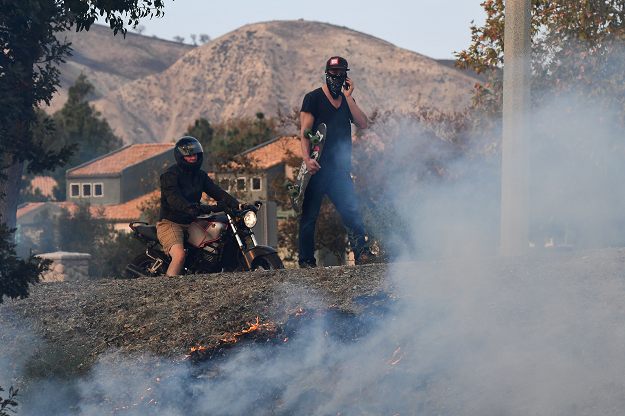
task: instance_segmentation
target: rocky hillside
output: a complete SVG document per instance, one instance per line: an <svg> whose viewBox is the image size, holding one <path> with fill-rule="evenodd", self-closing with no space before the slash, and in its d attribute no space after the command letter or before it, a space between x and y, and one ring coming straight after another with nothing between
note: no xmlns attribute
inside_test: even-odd
<svg viewBox="0 0 625 416"><path fill-rule="evenodd" d="M304 93L322 85L325 62L330 55L342 55L348 59L356 88L354 95L363 109L368 113L375 109L408 108L417 100L447 110L461 110L470 103L469 92L475 83L475 79L424 56L397 47L380 39L342 27L300 20L296 21L277 21L248 25L189 51L168 69L127 83L94 103L126 142L163 142L179 136L189 124L200 116L215 121L227 118L253 115L259 110L271 115L279 108L288 111L295 106L300 106Z"/></svg>
<svg viewBox="0 0 625 416"><path fill-rule="evenodd" d="M72 56L68 58L66 63L60 66L61 74L61 87L58 93L51 102L51 106L45 108L47 112L51 113L62 107L67 98L67 88L71 86L81 72L86 74L95 87L97 93L90 99L98 99L110 93L127 83L146 76L160 72L168 68L183 55L193 49L193 46L178 43L140 35L128 32L125 38L120 34L114 36L112 30L105 26L93 25L88 32L80 32L70 31L62 34L72 45Z"/></svg>

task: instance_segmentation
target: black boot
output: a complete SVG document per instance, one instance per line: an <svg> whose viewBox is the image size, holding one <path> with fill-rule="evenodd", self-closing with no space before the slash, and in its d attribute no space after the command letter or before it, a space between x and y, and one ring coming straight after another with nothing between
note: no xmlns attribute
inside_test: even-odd
<svg viewBox="0 0 625 416"><path fill-rule="evenodd" d="M317 268L316 259L312 258L314 259L300 260L299 262L299 266L301 269L310 268Z"/></svg>

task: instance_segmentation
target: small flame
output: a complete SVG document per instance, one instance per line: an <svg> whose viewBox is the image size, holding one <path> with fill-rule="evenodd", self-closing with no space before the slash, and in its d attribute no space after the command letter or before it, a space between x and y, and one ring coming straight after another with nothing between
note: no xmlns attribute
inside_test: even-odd
<svg viewBox="0 0 625 416"><path fill-rule="evenodd" d="M248 328L244 329L240 332L236 332L230 337L220 339L221 342L228 343L236 343L239 337L243 335L260 329L264 327L266 328L271 326L271 323L260 324L259 317L256 317L256 323L251 323L247 322ZM185 359L190 357L193 352L207 350L214 347L198 346L196 347L191 347L189 354L185 355ZM286 337L285 341L288 339Z"/></svg>

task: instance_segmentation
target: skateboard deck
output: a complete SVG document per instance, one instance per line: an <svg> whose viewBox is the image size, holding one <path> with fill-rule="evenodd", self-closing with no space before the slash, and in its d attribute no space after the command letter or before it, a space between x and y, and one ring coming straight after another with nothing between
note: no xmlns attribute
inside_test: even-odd
<svg viewBox="0 0 625 416"><path fill-rule="evenodd" d="M312 175L309 171L304 161L302 163L294 182L287 181L285 184L285 188L287 189L293 209L296 213L300 213L305 191L310 179ZM317 131L314 135L310 129L305 130L304 134L311 142L311 151L310 155L311 159L318 161L325 145L327 128L323 122L318 127Z"/></svg>

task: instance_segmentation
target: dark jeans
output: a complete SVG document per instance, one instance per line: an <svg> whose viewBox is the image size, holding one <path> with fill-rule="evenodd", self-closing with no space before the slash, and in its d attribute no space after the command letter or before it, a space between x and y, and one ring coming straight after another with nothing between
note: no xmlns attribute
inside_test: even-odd
<svg viewBox="0 0 625 416"><path fill-rule="evenodd" d="M350 242L356 261L366 245L364 228L357 202L352 179L349 171L326 170L322 169L312 176L304 195L299 231L299 261L314 260L314 235L316 222L324 195L327 194L341 216L350 237Z"/></svg>

